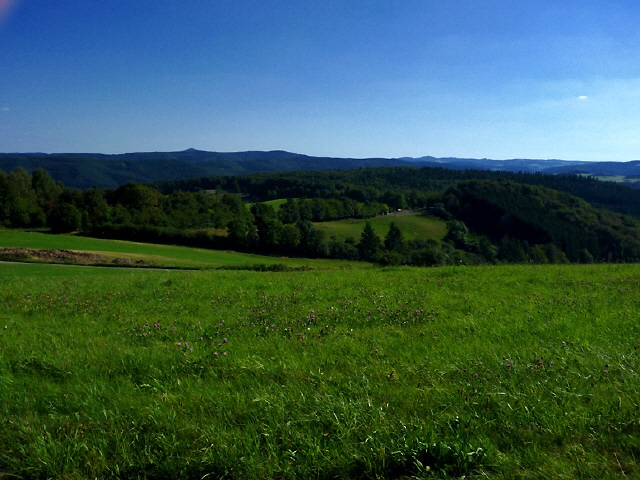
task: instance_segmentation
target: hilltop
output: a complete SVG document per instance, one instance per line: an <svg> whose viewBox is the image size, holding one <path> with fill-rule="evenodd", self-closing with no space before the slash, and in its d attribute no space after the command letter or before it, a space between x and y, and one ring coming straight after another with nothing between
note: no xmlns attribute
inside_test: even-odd
<svg viewBox="0 0 640 480"><path fill-rule="evenodd" d="M83 153L0 153L0 169L8 173L17 167L22 167L30 173L38 167L48 171L52 178L70 188L85 189L95 186L99 188L115 188L128 181L144 183L156 181L179 180L201 177L248 175L256 173L291 171L347 170L369 167L392 166L427 166L461 170L467 169L516 172L590 175L633 184L640 176L640 161L624 162L599 162L522 159L500 160L426 156L417 158L352 158L318 157L278 150L271 151L217 152L204 151L191 148L183 151L173 152L144 152L117 154Z"/></svg>

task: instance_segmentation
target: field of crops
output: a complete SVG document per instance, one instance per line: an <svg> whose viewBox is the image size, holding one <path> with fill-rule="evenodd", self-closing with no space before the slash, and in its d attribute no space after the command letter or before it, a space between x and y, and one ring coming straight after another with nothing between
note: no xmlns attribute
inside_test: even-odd
<svg viewBox="0 0 640 480"><path fill-rule="evenodd" d="M280 272L208 270L190 272L0 263L0 476L23 478L363 478L614 478L639 476L640 442L640 323L640 265L628 265L327 269Z"/></svg>

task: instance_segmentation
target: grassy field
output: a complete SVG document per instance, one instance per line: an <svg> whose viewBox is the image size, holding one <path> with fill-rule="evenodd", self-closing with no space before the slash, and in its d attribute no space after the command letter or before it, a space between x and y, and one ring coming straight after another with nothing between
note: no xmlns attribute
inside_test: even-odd
<svg viewBox="0 0 640 480"><path fill-rule="evenodd" d="M125 258L133 260L141 260L162 267L187 268L238 268L262 265L283 265L290 268L359 268L359 265L345 262L329 260L316 260L247 254L230 251L210 250L167 245L148 244L124 241L105 240L69 235L52 235L40 232L27 232L15 230L0 230L0 247L15 247L37 249L59 249L97 253L109 258Z"/></svg>
<svg viewBox="0 0 640 480"><path fill-rule="evenodd" d="M586 176L597 179L603 181L607 181L619 183L625 182L632 183L636 183L640 181L640 179L634 177L630 177L622 175L586 175Z"/></svg>
<svg viewBox="0 0 640 480"><path fill-rule="evenodd" d="M281 205L285 204L288 200L285 198L280 198L282 199L267 200L269 201L260 202L270 205L277 211ZM246 202L247 208L251 208L254 204L253 202Z"/></svg>
<svg viewBox="0 0 640 480"><path fill-rule="evenodd" d="M0 264L0 476L10 478L447 478L638 478L640 454L640 300L640 265L460 267L292 271L286 272L222 271L162 271L61 266Z"/></svg>
<svg viewBox="0 0 640 480"><path fill-rule="evenodd" d="M313 223L317 229L325 232L330 237L335 236L336 239L341 240L350 237L359 240L366 222L369 220L375 232L379 235L383 240L389 231L389 226L393 221L402 230L405 240L411 240L416 238L441 240L446 234L446 222L437 218L424 216L419 212L407 212L405 213L397 213L381 216L377 216L368 220L364 219L357 220L355 219Z"/></svg>

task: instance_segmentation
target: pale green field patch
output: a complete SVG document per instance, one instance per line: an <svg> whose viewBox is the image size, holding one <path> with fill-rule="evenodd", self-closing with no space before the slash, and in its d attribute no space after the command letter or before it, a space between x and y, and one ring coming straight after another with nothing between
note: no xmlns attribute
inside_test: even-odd
<svg viewBox="0 0 640 480"><path fill-rule="evenodd" d="M422 239L428 239L441 240L446 234L446 222L437 218L422 215L421 212L402 212L383 215L368 219L353 219L313 223L318 230L323 231L329 236L341 240L351 237L358 241L366 222L369 221L377 234L383 239L389 231L389 225L393 222L402 230L405 240Z"/></svg>
<svg viewBox="0 0 640 480"><path fill-rule="evenodd" d="M195 268L246 267L258 265L283 265L289 268L368 268L368 264L355 264L348 262L335 260L295 258L250 254L231 251L201 249L167 245L140 243L126 241L97 239L72 235L54 235L38 232L28 232L17 230L0 230L0 247L15 247L37 249L58 249L98 253L110 259L125 258L133 261L142 260L162 267Z"/></svg>

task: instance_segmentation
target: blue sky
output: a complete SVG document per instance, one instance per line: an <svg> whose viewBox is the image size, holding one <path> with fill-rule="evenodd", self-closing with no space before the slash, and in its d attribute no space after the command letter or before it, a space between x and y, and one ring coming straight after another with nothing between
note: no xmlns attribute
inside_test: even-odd
<svg viewBox="0 0 640 480"><path fill-rule="evenodd" d="M640 1L542 0L345 0L341 1L167 0L0 0L0 152L96 152L171 151L189 148L218 151L265 150L281 149L311 155L345 157L449 156L487 158L549 158L622 161L640 159L640 9Z"/></svg>

